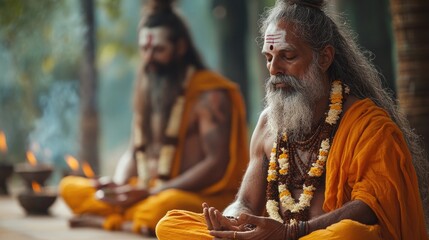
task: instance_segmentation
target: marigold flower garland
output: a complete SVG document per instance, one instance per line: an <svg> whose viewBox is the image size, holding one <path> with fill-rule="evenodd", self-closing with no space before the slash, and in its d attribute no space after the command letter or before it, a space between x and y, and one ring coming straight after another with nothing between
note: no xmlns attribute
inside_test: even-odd
<svg viewBox="0 0 429 240"><path fill-rule="evenodd" d="M139 179L138 184L142 187L152 187L150 183L151 180L154 180L154 185L162 184L163 180L162 178L169 178L169 177L173 163L173 158L176 151L176 144L178 144L174 142L172 143L164 143L160 150L160 154L158 162L158 179L150 179L149 168L146 155L144 151L138 151L136 154L137 163L137 167ZM192 76L195 72L195 68L191 66L192 67L188 67L182 87L182 91L176 99L171 111L165 131L165 138L176 139L179 133L181 122L182 117L185 105L185 97L186 89ZM134 141L137 143L144 141L144 136L137 136L141 139ZM138 135L142 135L140 129L137 129Z"/></svg>
<svg viewBox="0 0 429 240"><path fill-rule="evenodd" d="M273 145L270 156L267 179L268 183L266 208L267 212L272 219L290 224L296 224L300 221L308 220L308 216L302 216L307 215L309 207L315 191L319 184L323 174L330 148L330 139L333 134L326 136L322 136L318 157L313 161L305 179L303 186L303 190L297 202L293 197L288 187L291 177L289 173L290 167L289 159L288 140L286 133L282 133ZM326 114L326 118L324 124L327 124L327 128L332 132L339 119L342 112L343 95L349 93L349 88L338 80L332 82L331 90L329 110ZM279 203L285 211L285 222L282 217L279 211Z"/></svg>

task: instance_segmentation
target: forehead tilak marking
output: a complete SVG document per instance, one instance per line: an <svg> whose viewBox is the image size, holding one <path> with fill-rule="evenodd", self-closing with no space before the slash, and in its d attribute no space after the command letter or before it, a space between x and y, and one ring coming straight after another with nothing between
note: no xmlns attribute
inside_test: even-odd
<svg viewBox="0 0 429 240"><path fill-rule="evenodd" d="M152 45L153 38L153 34L151 33L149 33L147 37L147 43L148 47L151 47Z"/></svg>
<svg viewBox="0 0 429 240"><path fill-rule="evenodd" d="M282 36L282 34L281 33L277 33L275 34L267 34L265 39L266 43L271 44L278 43Z"/></svg>
<svg viewBox="0 0 429 240"><path fill-rule="evenodd" d="M274 47L272 46L276 43L278 43L281 37L281 34L279 33L277 34L267 34L266 38L265 39L266 43L269 44L270 44L270 50L273 50Z"/></svg>
<svg viewBox="0 0 429 240"><path fill-rule="evenodd" d="M265 39L265 44L270 44L269 49L272 50L274 49L274 45L277 44L284 43L286 34L287 33L284 31L279 32L277 30L276 33L270 34L266 34Z"/></svg>
<svg viewBox="0 0 429 240"><path fill-rule="evenodd" d="M144 46L142 45L146 45L150 47L155 45L160 44L166 41L166 34L164 30L159 28L155 28L147 29L149 28L144 28L140 30L139 37L139 45Z"/></svg>

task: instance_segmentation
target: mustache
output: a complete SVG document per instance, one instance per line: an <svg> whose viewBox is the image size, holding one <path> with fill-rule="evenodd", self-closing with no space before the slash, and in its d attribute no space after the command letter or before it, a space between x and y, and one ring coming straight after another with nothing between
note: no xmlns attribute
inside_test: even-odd
<svg viewBox="0 0 429 240"><path fill-rule="evenodd" d="M266 86L267 90L276 90L276 89L275 85L280 84L284 84L291 87L291 88L295 90L299 90L303 89L303 85L301 80L291 75L282 74L284 75L279 75L271 76L269 77L266 83Z"/></svg>
<svg viewBox="0 0 429 240"><path fill-rule="evenodd" d="M151 61L147 63L145 67L144 65L144 71L145 73L149 73L151 72L150 68L153 67L157 70L154 70L158 73L163 73L167 71L168 69L168 65L160 63L156 61Z"/></svg>

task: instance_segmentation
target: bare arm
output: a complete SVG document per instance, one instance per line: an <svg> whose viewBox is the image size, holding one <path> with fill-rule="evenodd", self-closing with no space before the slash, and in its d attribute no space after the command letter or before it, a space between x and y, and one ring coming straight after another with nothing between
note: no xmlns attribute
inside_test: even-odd
<svg viewBox="0 0 429 240"><path fill-rule="evenodd" d="M148 194L146 189L138 188L132 186L128 184L128 180L132 177L137 176L137 164L133 152L133 146L142 144L142 138L140 129L138 124L140 115L138 113L134 113L134 117L132 125L132 133L128 147L119 160L116 166L114 174L112 179L103 177L98 180L97 188L101 188L102 189L96 192L96 197L101 200L110 204L124 207L128 207L140 200L147 198Z"/></svg>
<svg viewBox="0 0 429 240"><path fill-rule="evenodd" d="M218 181L224 174L229 161L229 149L231 118L231 104L230 99L226 91L219 90L203 93L198 102L195 109L196 121L201 141L202 150L205 155L203 159L177 177L169 181L159 188L151 190L152 195L153 194L168 188L175 188L192 191L196 191L204 188Z"/></svg>
<svg viewBox="0 0 429 240"><path fill-rule="evenodd" d="M247 213L255 215L261 215L265 206L265 199L267 168L266 155L264 147L267 140L266 121L266 117L265 113L262 113L259 119L251 139L250 148L250 161L235 201L224 210L223 215L237 217L242 213Z"/></svg>
<svg viewBox="0 0 429 240"><path fill-rule="evenodd" d="M314 230L324 229L329 226L342 220L346 219L350 219L359 222L363 224L371 225L376 224L378 220L377 217L370 207L362 201L358 200L355 200L348 202L341 207L335 210L328 213L324 214L309 221L309 232L316 231Z"/></svg>
<svg viewBox="0 0 429 240"><path fill-rule="evenodd" d="M115 172L113 176L113 182L119 185L122 185L126 183L133 174L136 175L135 171L136 167L136 165L133 156L132 148L130 147L129 147L119 160L117 166L116 164Z"/></svg>
<svg viewBox="0 0 429 240"><path fill-rule="evenodd" d="M129 145L127 149L124 153L119 160L117 165L116 166L115 171L113 177L113 182L119 185L125 184L131 177L136 176L137 176L137 169L136 162L133 156L133 147L135 135L136 131L140 131L138 129L137 122L137 118L140 117L136 114L135 114L132 125L132 136L130 140Z"/></svg>

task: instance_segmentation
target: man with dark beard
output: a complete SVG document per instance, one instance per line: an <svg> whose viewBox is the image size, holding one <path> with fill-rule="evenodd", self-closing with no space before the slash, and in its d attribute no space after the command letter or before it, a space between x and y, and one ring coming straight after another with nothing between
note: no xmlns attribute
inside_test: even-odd
<svg viewBox="0 0 429 240"><path fill-rule="evenodd" d="M200 211L202 201L222 209L233 200L246 166L248 158L247 129L244 104L238 86L230 81L213 72L206 70L196 51L184 22L175 12L169 0L157 1L149 1L149 6L139 28L139 42L142 65L135 87L134 104L133 135L129 149L120 160L112 180L104 178L92 180L74 176L65 177L60 184L61 195L66 203L77 216L70 220L71 227L96 227L111 230L125 230L152 235L157 222L171 209L185 209L191 211Z"/></svg>
<svg viewBox="0 0 429 240"><path fill-rule="evenodd" d="M380 77L373 65L366 59L342 24L338 25L323 10L324 0L278 0L262 23L261 33L264 37L263 53L271 76L266 83L266 106L253 133L250 146L250 162L235 201L222 212L207 203L203 203L203 213L199 214L178 210L170 211L158 224L156 230L158 239L247 239L264 240L375 239L428 239L421 198L427 203L427 161L418 145L418 138L411 130L406 120L398 111L391 97L382 87Z"/></svg>

